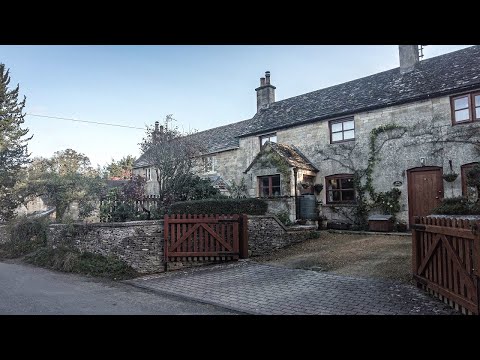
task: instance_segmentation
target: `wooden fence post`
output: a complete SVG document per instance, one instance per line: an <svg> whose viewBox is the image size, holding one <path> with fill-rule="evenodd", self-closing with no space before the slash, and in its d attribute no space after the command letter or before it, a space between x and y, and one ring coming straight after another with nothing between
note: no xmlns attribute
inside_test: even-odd
<svg viewBox="0 0 480 360"><path fill-rule="evenodd" d="M419 222L420 221L418 217L414 217L414 225L412 231L412 276L418 275L417 272L418 272L419 262L419 258L418 249L419 241L418 237L422 234L415 227ZM417 287L422 287L419 285L421 284L416 281Z"/></svg>
<svg viewBox="0 0 480 360"><path fill-rule="evenodd" d="M477 308L476 314L480 316L480 221L472 222L472 231L476 237L473 241L473 274L475 277L477 289Z"/></svg>
<svg viewBox="0 0 480 360"><path fill-rule="evenodd" d="M168 215L164 215L164 240L163 238L164 244L164 259L165 265L164 263L165 269L163 270L168 271L168 242L169 230Z"/></svg>
<svg viewBox="0 0 480 360"><path fill-rule="evenodd" d="M248 258L248 216L245 214L241 214L240 217L240 224L241 226L239 250L239 256L242 260Z"/></svg>

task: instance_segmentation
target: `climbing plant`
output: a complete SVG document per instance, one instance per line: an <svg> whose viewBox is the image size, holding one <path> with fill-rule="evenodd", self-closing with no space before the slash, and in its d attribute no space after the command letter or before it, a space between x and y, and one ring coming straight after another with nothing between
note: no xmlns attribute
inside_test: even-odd
<svg viewBox="0 0 480 360"><path fill-rule="evenodd" d="M400 197L401 193L399 189L395 188L385 192L377 192L373 185L373 174L376 166L380 160L380 152L386 143L392 140L401 138L407 131L406 127L391 123L374 128L370 134L368 146L368 154L366 167L362 167L357 164L363 164L358 158L362 152L358 147L358 143L351 145L341 144L338 149L332 148L326 150L321 148L317 150L326 158L323 160L332 160L353 172L353 183L356 194L356 207L345 209L341 207L332 207L332 211L337 212L341 214L354 223L354 226L359 229L365 229L367 226L369 213L374 209L380 209L383 213L393 215L393 218L400 210ZM380 142L379 139L381 134L385 134Z"/></svg>

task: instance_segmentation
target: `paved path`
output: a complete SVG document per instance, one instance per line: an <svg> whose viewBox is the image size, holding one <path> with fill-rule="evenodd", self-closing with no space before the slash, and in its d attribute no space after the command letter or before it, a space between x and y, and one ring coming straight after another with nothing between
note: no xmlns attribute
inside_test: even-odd
<svg viewBox="0 0 480 360"><path fill-rule="evenodd" d="M236 313L226 309L176 297L147 291L122 283L109 281L69 274L55 272L44 269L22 264L0 262L0 314L142 314L199 314L203 315L222 314L232 314Z"/></svg>
<svg viewBox="0 0 480 360"><path fill-rule="evenodd" d="M140 287L154 290L164 293L173 294L217 305L251 314L297 314L420 314L424 315L435 314L457 314L446 305L413 286L372 279L356 278L329 274L306 270L295 269L259 264L247 260L234 263L191 269L129 280L128 282Z"/></svg>

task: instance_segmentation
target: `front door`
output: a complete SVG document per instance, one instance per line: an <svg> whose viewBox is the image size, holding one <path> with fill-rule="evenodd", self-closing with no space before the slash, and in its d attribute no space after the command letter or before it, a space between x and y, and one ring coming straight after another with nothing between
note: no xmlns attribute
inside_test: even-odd
<svg viewBox="0 0 480 360"><path fill-rule="evenodd" d="M409 170L408 173L408 191L409 219L410 225L414 223L412 219L416 216L426 216L431 214L431 210L438 206L443 198L443 188L442 169L438 167L422 167Z"/></svg>

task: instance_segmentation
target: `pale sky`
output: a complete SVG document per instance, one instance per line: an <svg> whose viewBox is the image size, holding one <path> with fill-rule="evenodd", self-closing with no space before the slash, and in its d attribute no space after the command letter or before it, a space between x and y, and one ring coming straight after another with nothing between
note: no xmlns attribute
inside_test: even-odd
<svg viewBox="0 0 480 360"><path fill-rule="evenodd" d="M143 128L165 118L166 114L173 114L177 124L185 129L203 130L250 118L256 113L256 94L254 89L259 86L259 79L267 70L271 72L271 82L276 88L277 101L393 68L398 67L398 45L268 45L197 45L193 46L147 45L112 46L96 45L88 46L0 45L0 63L4 63L11 73L12 87L19 83L21 95L27 97L26 113L126 125ZM26 125L34 136L28 145L32 156L50 157L55 151L71 148L88 156L94 165L104 165L113 158L117 160L129 154L138 157L140 153L138 144L145 133L141 130L72 122L63 120L26 116ZM424 49L425 59L467 47L467 45L429 45Z"/></svg>

